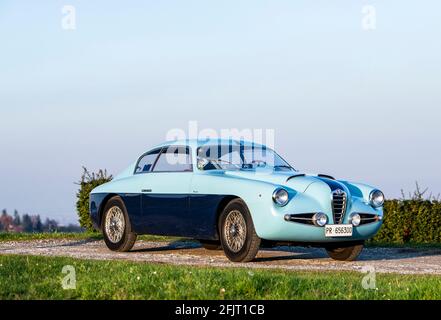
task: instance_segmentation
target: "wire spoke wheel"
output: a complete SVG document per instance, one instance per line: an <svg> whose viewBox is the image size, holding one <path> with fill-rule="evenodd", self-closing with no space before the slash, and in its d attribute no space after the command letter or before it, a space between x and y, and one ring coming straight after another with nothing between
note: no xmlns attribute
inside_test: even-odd
<svg viewBox="0 0 441 320"><path fill-rule="evenodd" d="M229 212L225 220L224 235L228 248L233 252L237 253L242 249L244 245L246 240L247 230L246 222L241 212L237 210L232 210L234 211Z"/></svg>
<svg viewBox="0 0 441 320"><path fill-rule="evenodd" d="M123 211L117 206L112 206L108 211L106 215L105 224L105 231L109 240L113 243L119 243L123 237L125 229L125 219Z"/></svg>

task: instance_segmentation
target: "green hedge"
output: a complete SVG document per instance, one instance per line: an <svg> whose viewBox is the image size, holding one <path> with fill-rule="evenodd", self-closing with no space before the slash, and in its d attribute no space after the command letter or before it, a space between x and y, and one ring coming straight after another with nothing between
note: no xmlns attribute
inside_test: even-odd
<svg viewBox="0 0 441 320"><path fill-rule="evenodd" d="M441 242L441 202L436 201L413 199L415 200L392 200L386 201L384 209L384 222L379 232L373 240L377 242L402 244L405 243L434 243Z"/></svg>
<svg viewBox="0 0 441 320"><path fill-rule="evenodd" d="M94 188L111 180L113 176L109 176L105 170L100 170L94 174L94 172L90 173L87 169L83 167L83 173L80 181L77 183L80 187L77 193L77 199L76 206L79 219L80 226L84 228L88 231L94 231L93 225L89 213L89 194Z"/></svg>

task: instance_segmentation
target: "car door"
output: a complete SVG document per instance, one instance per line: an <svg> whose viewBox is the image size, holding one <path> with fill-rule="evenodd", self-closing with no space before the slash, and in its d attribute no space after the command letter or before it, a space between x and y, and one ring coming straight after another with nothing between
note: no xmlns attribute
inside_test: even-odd
<svg viewBox="0 0 441 320"><path fill-rule="evenodd" d="M189 190L193 173L193 167L190 147L186 146L169 146L161 149L157 158L142 182L142 198L141 202L143 226L143 231L146 233L162 235L189 236L191 233L190 227L192 222L187 219L189 208Z"/></svg>

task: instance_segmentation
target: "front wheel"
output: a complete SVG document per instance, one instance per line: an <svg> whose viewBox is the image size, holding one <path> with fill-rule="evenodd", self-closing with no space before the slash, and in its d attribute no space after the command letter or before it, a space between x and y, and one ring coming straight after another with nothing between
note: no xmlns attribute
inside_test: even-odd
<svg viewBox="0 0 441 320"><path fill-rule="evenodd" d="M332 259L340 261L352 261L356 260L362 251L364 247L364 242L359 244L349 246L337 247L338 246L327 247L326 250L328 254Z"/></svg>
<svg viewBox="0 0 441 320"><path fill-rule="evenodd" d="M261 240L257 235L255 231L252 219L247 207L243 201L239 199L235 199L230 202L221 213L219 220L219 229L221 244L224 252L228 259L234 262L248 262L254 259L258 252Z"/></svg>
<svg viewBox="0 0 441 320"><path fill-rule="evenodd" d="M104 209L104 213L102 221L102 228L105 242L108 248L113 251L123 251L121 252L129 251L133 246L136 240L137 236L136 234L132 232L129 218L124 204L120 197L112 197L107 203Z"/></svg>

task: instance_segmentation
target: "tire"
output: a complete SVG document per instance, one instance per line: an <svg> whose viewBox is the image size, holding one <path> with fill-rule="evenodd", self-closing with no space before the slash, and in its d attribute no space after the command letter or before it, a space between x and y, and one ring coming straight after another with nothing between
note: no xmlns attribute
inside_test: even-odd
<svg viewBox="0 0 441 320"><path fill-rule="evenodd" d="M326 250L328 254L332 259L340 261L352 261L356 260L362 251L364 247L364 243L360 243L355 245L343 247L334 247L336 246L326 248Z"/></svg>
<svg viewBox="0 0 441 320"><path fill-rule="evenodd" d="M102 229L105 243L109 249L113 251L126 252L132 248L136 240L137 236L136 234L132 232L131 225L126 208L120 197L116 196L110 199L106 204L104 208L104 212L102 222Z"/></svg>
<svg viewBox="0 0 441 320"><path fill-rule="evenodd" d="M247 207L241 199L234 199L226 206L220 215L219 220L219 233L222 247L225 254L230 261L237 262L248 262L253 260L257 254L260 246L261 239L257 236L251 216Z"/></svg>
<svg viewBox="0 0 441 320"><path fill-rule="evenodd" d="M199 240L199 241L204 249L209 250L221 250L222 248L222 247L219 241L201 240Z"/></svg>

